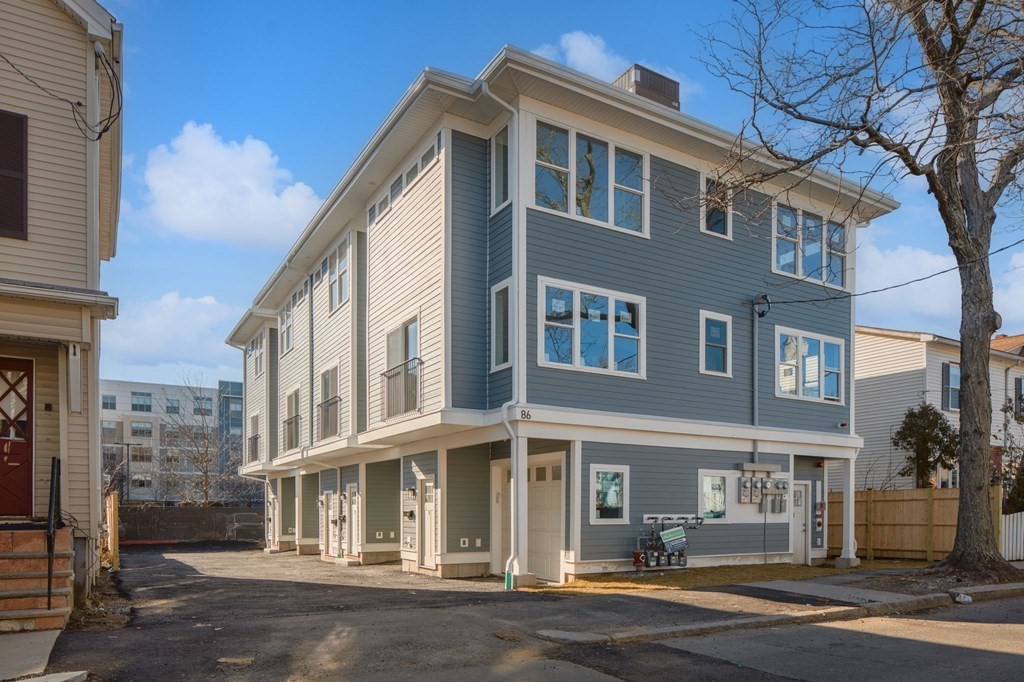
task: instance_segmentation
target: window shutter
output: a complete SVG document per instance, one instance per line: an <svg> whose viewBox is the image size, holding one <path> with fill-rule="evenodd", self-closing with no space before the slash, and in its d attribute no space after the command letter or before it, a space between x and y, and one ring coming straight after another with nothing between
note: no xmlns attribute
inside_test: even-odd
<svg viewBox="0 0 1024 682"><path fill-rule="evenodd" d="M1024 417L1024 378L1018 376L1014 381L1014 414L1018 417Z"/></svg>
<svg viewBox="0 0 1024 682"><path fill-rule="evenodd" d="M949 390L950 386L950 363L942 363L942 410L949 410L950 408Z"/></svg>
<svg viewBox="0 0 1024 682"><path fill-rule="evenodd" d="M0 110L0 236L27 239L27 116Z"/></svg>

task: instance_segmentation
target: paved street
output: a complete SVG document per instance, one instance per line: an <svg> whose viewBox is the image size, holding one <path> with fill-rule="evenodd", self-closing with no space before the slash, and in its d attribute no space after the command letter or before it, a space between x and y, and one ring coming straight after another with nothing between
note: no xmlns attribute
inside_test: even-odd
<svg viewBox="0 0 1024 682"><path fill-rule="evenodd" d="M693 623L759 613L802 613L811 605L706 591L667 591L610 596L502 592L499 580L441 580L401 573L395 566L343 568L320 562L314 557L268 556L254 549L196 548L131 549L123 554L122 586L131 597L136 614L127 628L98 632L66 632L60 636L48 671L89 670L103 680L152 680L236 679L240 680L365 679L679 679L760 680L781 677L813 679L873 676L879 679L946 678L958 671L1000 680L1024 665L1019 642L1024 641L1024 599L978 604L910 618L877 618L849 622L728 632L712 636L625 645L558 645L533 636L545 627L577 630L619 628L639 624Z"/></svg>

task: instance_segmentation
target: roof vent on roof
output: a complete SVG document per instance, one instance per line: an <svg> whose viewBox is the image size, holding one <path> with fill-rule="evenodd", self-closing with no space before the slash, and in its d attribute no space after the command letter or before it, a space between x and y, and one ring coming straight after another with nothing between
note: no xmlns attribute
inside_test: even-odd
<svg viewBox="0 0 1024 682"><path fill-rule="evenodd" d="M613 85L658 103L672 108L676 110L680 110L679 91L679 82L638 64L637 63L613 81Z"/></svg>

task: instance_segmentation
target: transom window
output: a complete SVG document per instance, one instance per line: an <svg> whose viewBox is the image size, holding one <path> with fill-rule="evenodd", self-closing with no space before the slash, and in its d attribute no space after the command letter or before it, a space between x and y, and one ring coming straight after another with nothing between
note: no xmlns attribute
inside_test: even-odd
<svg viewBox="0 0 1024 682"><path fill-rule="evenodd" d="M348 300L349 296L348 240L347 238L329 255L329 302L330 310L334 311L344 302Z"/></svg>
<svg viewBox="0 0 1024 682"><path fill-rule="evenodd" d="M131 391L131 410L135 412L152 412L152 394L149 392L141 392Z"/></svg>
<svg viewBox="0 0 1024 682"><path fill-rule="evenodd" d="M647 189L644 180L645 156L619 147L613 143L539 121L536 127L535 206L567 214L570 210L570 187L574 216L629 232L646 234L645 206Z"/></svg>
<svg viewBox="0 0 1024 682"><path fill-rule="evenodd" d="M539 299L543 301L541 324L542 343L538 344L539 360L540 365L643 377L645 298L590 287L541 278Z"/></svg>
<svg viewBox="0 0 1024 682"><path fill-rule="evenodd" d="M732 320L731 316L701 310L699 315L700 319L700 373L728 377L732 377L732 359L731 355L732 345Z"/></svg>
<svg viewBox="0 0 1024 682"><path fill-rule="evenodd" d="M777 342L777 396L829 402L842 402L844 378L844 342L838 339L814 335L778 327L776 334Z"/></svg>
<svg viewBox="0 0 1024 682"><path fill-rule="evenodd" d="M846 229L842 224L832 221L825 223L820 216L778 203L775 210L774 271L839 287L845 287L846 243Z"/></svg>
<svg viewBox="0 0 1024 682"><path fill-rule="evenodd" d="M424 170L430 164L437 158L441 148L442 132L439 131L428 147L404 172L399 174L387 187L386 191L374 202L367 208L367 224L371 225L381 218L395 201L401 197L412 183Z"/></svg>

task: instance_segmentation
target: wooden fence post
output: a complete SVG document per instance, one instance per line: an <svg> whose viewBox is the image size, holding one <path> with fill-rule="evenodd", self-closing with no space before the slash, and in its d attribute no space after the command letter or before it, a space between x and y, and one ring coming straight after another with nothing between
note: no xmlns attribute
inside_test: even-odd
<svg viewBox="0 0 1024 682"><path fill-rule="evenodd" d="M873 517L873 496L874 490L868 487L866 494L865 523L866 522L865 538L867 546L866 551L866 559L870 561L874 559L874 540Z"/></svg>
<svg viewBox="0 0 1024 682"><path fill-rule="evenodd" d="M998 485L990 486L990 499L992 510L992 521L994 530L995 542L997 547L1001 548L1001 507L1002 487Z"/></svg>
<svg viewBox="0 0 1024 682"><path fill-rule="evenodd" d="M119 493L113 492L107 498L107 504L108 548L110 552L111 565L114 570L120 570L119 559Z"/></svg>
<svg viewBox="0 0 1024 682"><path fill-rule="evenodd" d="M931 563L934 559L934 487L927 488L926 501L926 561Z"/></svg>

